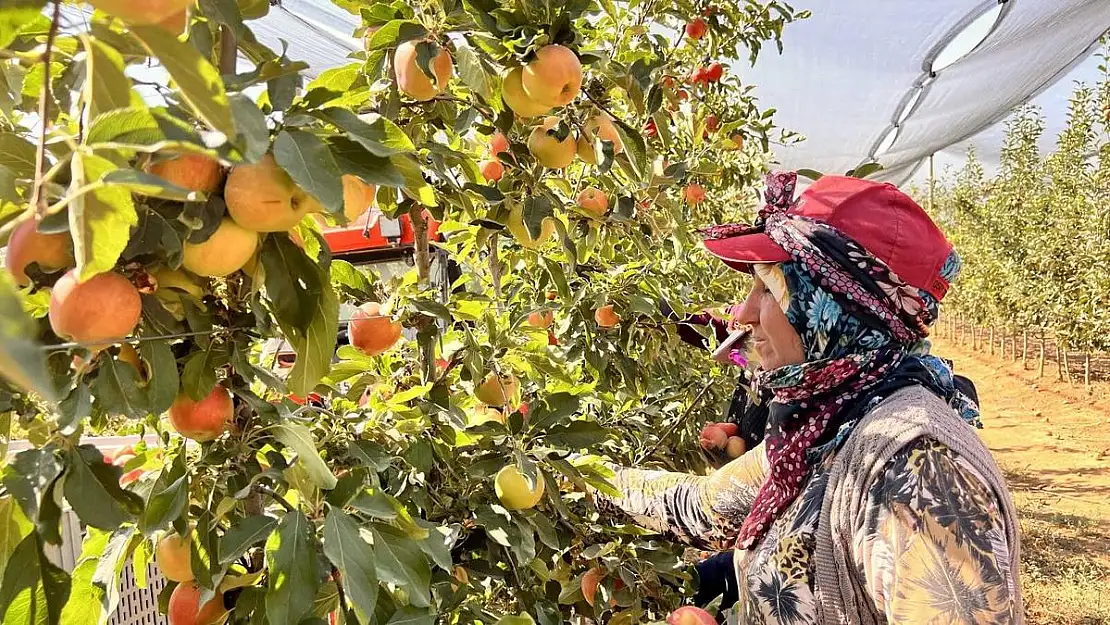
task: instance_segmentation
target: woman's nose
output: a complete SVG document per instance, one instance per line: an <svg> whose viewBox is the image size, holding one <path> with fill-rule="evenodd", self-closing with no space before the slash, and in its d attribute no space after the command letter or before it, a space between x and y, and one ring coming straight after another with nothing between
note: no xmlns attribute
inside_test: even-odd
<svg viewBox="0 0 1110 625"><path fill-rule="evenodd" d="M758 300L759 294L756 289L753 289L739 306L739 310L734 317L738 324L753 326L758 324L759 320Z"/></svg>

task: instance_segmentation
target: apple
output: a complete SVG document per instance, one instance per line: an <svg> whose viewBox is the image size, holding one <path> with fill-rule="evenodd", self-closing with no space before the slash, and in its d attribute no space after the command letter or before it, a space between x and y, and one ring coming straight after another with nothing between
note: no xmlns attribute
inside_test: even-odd
<svg viewBox="0 0 1110 625"><path fill-rule="evenodd" d="M705 79L709 82L717 82L721 80L724 72L724 68L722 64L718 62L712 62L706 67L705 74Z"/></svg>
<svg viewBox="0 0 1110 625"><path fill-rule="evenodd" d="M697 205L704 201L706 193L703 187L697 183L691 183L684 188L682 194L685 201L691 205Z"/></svg>
<svg viewBox="0 0 1110 625"><path fill-rule="evenodd" d="M402 43L396 50L394 56L394 66L398 89L418 101L426 101L433 98L445 89L454 69L453 62L447 49L440 45L438 53L430 64L432 71L435 76L435 83L426 75L417 62L417 53L419 41L412 40Z"/></svg>
<svg viewBox="0 0 1110 625"><path fill-rule="evenodd" d="M706 33L708 29L707 23L702 18L698 17L693 20L686 25L685 30L686 36L692 40L696 41L701 39Z"/></svg>
<svg viewBox="0 0 1110 625"><path fill-rule="evenodd" d="M194 582L187 582L177 585L171 594L167 607L167 614L169 625L220 625L227 620L228 611L224 604L222 592L217 592L213 598L201 605L200 598L202 590L200 586Z"/></svg>
<svg viewBox="0 0 1110 625"><path fill-rule="evenodd" d="M505 169L503 164L499 161L495 159L482 161L479 168L482 175L486 180L493 182L497 182L503 177Z"/></svg>
<svg viewBox="0 0 1110 625"><path fill-rule="evenodd" d="M489 151L494 157L498 157L502 153L510 151L510 144L508 138L502 132L496 132L491 137L489 141Z"/></svg>
<svg viewBox="0 0 1110 625"><path fill-rule="evenodd" d="M539 125L533 128L527 143L529 150L540 164L551 169L564 169L572 162L577 151L577 146L574 137L569 134L561 140L549 132L559 124L559 117L549 116Z"/></svg>
<svg viewBox="0 0 1110 625"><path fill-rule="evenodd" d="M532 480L527 477L514 465L509 465L502 468L495 476L495 493L505 508L511 510L523 510L535 507L542 498L544 491L544 480L542 476L538 476L536 480Z"/></svg>
<svg viewBox="0 0 1110 625"><path fill-rule="evenodd" d="M377 356L391 349L400 339L402 332L402 327L400 323L381 313L381 305L376 302L367 302L359 307L353 314L349 323L349 338L350 344L360 351L371 356Z"/></svg>
<svg viewBox="0 0 1110 625"><path fill-rule="evenodd" d="M234 417L234 405L231 394L224 386L217 384L207 396L199 401L194 400L184 392L179 394L169 409L169 420L174 429L183 436L199 442L215 441L227 428Z"/></svg>
<svg viewBox="0 0 1110 625"><path fill-rule="evenodd" d="M191 542L189 538L174 532L165 535L157 544L155 552L155 561L164 576L168 579L175 582L187 582L195 579L191 566Z"/></svg>
<svg viewBox="0 0 1110 625"><path fill-rule="evenodd" d="M524 118L539 116L548 114L552 107L544 105L532 99L524 90L522 85L523 67L514 67L507 72L503 79L502 96L506 105L517 115Z"/></svg>
<svg viewBox="0 0 1110 625"><path fill-rule="evenodd" d="M595 218L600 218L608 211L609 203L606 193L596 187L590 186L580 192L577 198L577 206Z"/></svg>
<svg viewBox="0 0 1110 625"><path fill-rule="evenodd" d="M535 59L524 67L521 79L524 92L534 101L542 105L553 107L565 106L574 100L580 92L582 83L582 69L580 61L573 51L561 45L547 45L537 51Z"/></svg>
<svg viewBox="0 0 1110 625"><path fill-rule="evenodd" d="M86 345L93 351L102 349L117 340L128 337L137 326L141 318L142 302L138 291L127 278L117 273L109 272L97 274L81 282L75 269L70 270L57 281L52 289L48 310L49 323L55 334Z"/></svg>
<svg viewBox="0 0 1110 625"><path fill-rule="evenodd" d="M738 458L746 452L746 443L740 436L730 436L726 442L725 451L729 458Z"/></svg>
<svg viewBox="0 0 1110 625"><path fill-rule="evenodd" d="M12 232L6 249L5 266L19 286L29 286L31 281L24 271L32 263L36 263L44 273L50 273L73 265L74 260L69 233L44 234L37 231L38 223L35 219L28 219L22 223Z"/></svg>
<svg viewBox="0 0 1110 625"><path fill-rule="evenodd" d="M706 611L700 608L693 606L683 606L674 611L667 617L666 621L667 625L717 625L716 619Z"/></svg>
<svg viewBox="0 0 1110 625"><path fill-rule="evenodd" d="M257 232L243 227L231 218L224 217L214 233L207 239L199 243L186 242L184 246L182 266L189 271L199 276L208 277L223 277L242 269L247 265L258 249L259 239Z"/></svg>
<svg viewBox="0 0 1110 625"><path fill-rule="evenodd" d="M489 372L482 383L477 386L474 393L475 397L480 401L491 406L505 406L510 404L511 400L519 395L519 381L514 375L509 374L499 377L493 372Z"/></svg>
<svg viewBox="0 0 1110 625"><path fill-rule="evenodd" d="M614 305L608 304L598 308L595 312L595 321L599 327L606 328L611 328L617 325L620 321L620 316L614 312Z"/></svg>
<svg viewBox="0 0 1110 625"><path fill-rule="evenodd" d="M552 311L548 310L546 311L532 311L527 317L527 322L529 326L536 328L547 329L553 324L553 315Z"/></svg>

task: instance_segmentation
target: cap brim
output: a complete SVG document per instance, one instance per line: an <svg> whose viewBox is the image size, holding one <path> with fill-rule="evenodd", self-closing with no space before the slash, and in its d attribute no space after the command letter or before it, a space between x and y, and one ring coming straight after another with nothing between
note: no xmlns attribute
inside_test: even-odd
<svg viewBox="0 0 1110 625"><path fill-rule="evenodd" d="M769 236L760 232L719 239L707 240L703 242L708 251L731 267L738 270L748 272L752 264L785 262L791 258L790 254L771 240Z"/></svg>

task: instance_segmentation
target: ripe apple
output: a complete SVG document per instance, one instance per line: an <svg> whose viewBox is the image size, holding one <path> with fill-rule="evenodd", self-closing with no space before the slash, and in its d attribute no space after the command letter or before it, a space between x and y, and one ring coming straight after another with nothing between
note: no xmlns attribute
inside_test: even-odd
<svg viewBox="0 0 1110 625"><path fill-rule="evenodd" d="M490 406L507 406L519 393L519 381L513 374L504 375L499 378L494 372L489 372L482 383L477 386L474 393L478 400Z"/></svg>
<svg viewBox="0 0 1110 625"><path fill-rule="evenodd" d="M217 384L207 396L199 401L194 400L183 392L178 395L169 409L169 420L174 429L183 436L199 442L212 441L219 437L227 428L233 419L234 405L231 394L224 386Z"/></svg>
<svg viewBox="0 0 1110 625"><path fill-rule="evenodd" d="M581 582L582 593L585 600L590 606L594 606L596 599L596 593L601 581L605 576L605 569L598 567L594 567L587 571L583 576Z"/></svg>
<svg viewBox="0 0 1110 625"><path fill-rule="evenodd" d="M144 474L144 470L140 468L137 468L122 475L119 482L120 486L123 487L127 486L137 481Z"/></svg>
<svg viewBox="0 0 1110 625"><path fill-rule="evenodd" d="M73 265L74 261L69 233L44 234L37 230L38 222L34 219L28 219L18 226L12 233L9 239L4 264L18 286L29 286L31 281L24 271L32 263L36 263L43 272L50 273Z"/></svg>
<svg viewBox="0 0 1110 625"><path fill-rule="evenodd" d="M559 124L559 117L550 116L545 119L543 123L533 128L528 140L528 146L529 150L540 164L551 169L564 169L573 161L577 147L573 136L569 134L561 141L555 136L548 133Z"/></svg>
<svg viewBox="0 0 1110 625"><path fill-rule="evenodd" d="M699 184L695 183L691 183L683 189L683 197L686 202L691 205L696 205L705 200L706 193L703 187Z"/></svg>
<svg viewBox="0 0 1110 625"><path fill-rule="evenodd" d="M402 333L402 327L400 323L381 313L381 305L376 302L367 302L359 307L353 314L348 329L350 344L360 351L371 356L377 356L387 351L397 343Z"/></svg>
<svg viewBox="0 0 1110 625"><path fill-rule="evenodd" d="M644 135L649 138L653 138L657 137L659 133L658 128L654 120L655 119L649 119L644 125Z"/></svg>
<svg viewBox="0 0 1110 625"><path fill-rule="evenodd" d="M527 322L529 326L536 328L547 329L553 324L553 312L549 310L545 311L532 311L527 317Z"/></svg>
<svg viewBox="0 0 1110 625"><path fill-rule="evenodd" d="M182 266L189 271L200 276L209 277L223 277L242 269L251 259L257 250L259 239L257 232L243 227L232 219L225 216L216 230L207 240L197 243L186 242L184 246Z"/></svg>
<svg viewBox="0 0 1110 625"><path fill-rule="evenodd" d="M428 101L440 93L445 89L454 69L453 62L447 49L439 45L439 52L430 64L436 80L434 84L419 66L417 62L417 52L419 41L412 40L402 43L396 50L394 56L394 65L398 89L418 101Z"/></svg>
<svg viewBox="0 0 1110 625"><path fill-rule="evenodd" d="M580 192L577 198L577 206L595 218L600 218L608 211L609 203L606 193L596 187L590 186Z"/></svg>
<svg viewBox="0 0 1110 625"><path fill-rule="evenodd" d="M187 582L178 585L173 591L170 597L167 608L167 614L169 625L220 625L227 620L228 611L224 604L222 592L217 592L214 597L202 605L200 603L201 587L194 582Z"/></svg>
<svg viewBox="0 0 1110 625"><path fill-rule="evenodd" d="M706 33L708 29L706 21L699 17L693 20L686 25L685 30L686 36L692 40L696 41L701 39Z"/></svg>
<svg viewBox="0 0 1110 625"><path fill-rule="evenodd" d="M297 186L287 172L279 166L272 154L268 154L259 163L237 165L229 174L224 193L229 215L241 227L258 232L278 232L287 231L299 223L304 216L313 210L319 208L319 204Z"/></svg>
<svg viewBox="0 0 1110 625"><path fill-rule="evenodd" d="M705 68L705 79L709 82L717 82L722 79L724 71L724 66L718 62L712 62Z"/></svg>
<svg viewBox="0 0 1110 625"><path fill-rule="evenodd" d="M155 561L164 576L171 581L180 582L187 582L193 580L194 576L191 566L191 542L189 538L174 532L165 535L157 544L155 552Z"/></svg>
<svg viewBox="0 0 1110 625"><path fill-rule="evenodd" d="M505 416L503 412L497 408L483 404L480 404L474 408L469 422L473 425L478 425L489 422L505 423Z"/></svg>
<svg viewBox="0 0 1110 625"><path fill-rule="evenodd" d="M620 321L620 316L614 312L614 304L608 304L598 308L595 312L595 321L599 327L606 328L611 328L617 325Z"/></svg>
<svg viewBox="0 0 1110 625"><path fill-rule="evenodd" d="M739 431L737 424L728 422L723 422L715 424L724 431L726 435L730 437L737 436Z"/></svg>
<svg viewBox="0 0 1110 625"><path fill-rule="evenodd" d="M496 132L490 137L489 144L489 151L494 157L498 157L502 153L510 151L510 144L508 138L502 132Z"/></svg>
<svg viewBox="0 0 1110 625"><path fill-rule="evenodd" d="M130 24L143 25L157 24L182 12L187 10L194 0L88 0L91 5Z"/></svg>
<svg viewBox="0 0 1110 625"><path fill-rule="evenodd" d="M149 163L145 168L147 172L157 176L179 187L198 192L209 193L218 190L223 178L223 169L218 160L202 154L183 154Z"/></svg>
<svg viewBox="0 0 1110 625"><path fill-rule="evenodd" d="M503 177L505 169L503 164L496 159L484 160L480 165L480 172L485 179L492 182L497 182Z"/></svg>
<svg viewBox="0 0 1110 625"><path fill-rule="evenodd" d="M700 445L707 450L723 449L727 444L729 436L717 424L711 423L703 427L700 436Z"/></svg>
<svg viewBox="0 0 1110 625"><path fill-rule="evenodd" d="M527 249L538 249L551 240L556 231L554 219L549 217L543 219L539 236L533 238L523 220L523 206L517 203L510 211L507 228L517 242Z"/></svg>
<svg viewBox="0 0 1110 625"><path fill-rule="evenodd" d="M553 332L549 331L548 336L548 346L556 346L560 343L557 338Z"/></svg>
<svg viewBox="0 0 1110 625"><path fill-rule="evenodd" d="M514 465L509 465L502 468L495 476L495 493L505 508L511 510L521 510L533 508L538 504L544 493L544 481L541 475L534 481L528 478Z"/></svg>
<svg viewBox="0 0 1110 625"><path fill-rule="evenodd" d="M48 311L50 325L56 334L80 343L88 344L89 349L96 351L110 345L113 341L128 337L135 329L141 318L142 304L139 292L128 279L117 273L107 272L96 275L80 283L76 270L70 270L57 281L52 291Z"/></svg>
<svg viewBox="0 0 1110 625"><path fill-rule="evenodd" d="M720 124L719 120L716 115L711 114L705 118L705 128L710 131L715 131L719 128Z"/></svg>
<svg viewBox="0 0 1110 625"><path fill-rule="evenodd" d="M744 440L738 436L732 436L728 438L725 448L726 453L729 458L738 458L746 452L746 444Z"/></svg>
<svg viewBox="0 0 1110 625"><path fill-rule="evenodd" d="M535 59L525 66L521 78L524 91L532 100L546 106L553 107L565 106L574 100L581 90L582 78L582 69L580 61L573 51L561 45L547 45L537 51Z"/></svg>
<svg viewBox="0 0 1110 625"><path fill-rule="evenodd" d="M700 608L693 606L683 606L671 613L666 620L667 625L716 625L716 619L706 611Z"/></svg>
<svg viewBox="0 0 1110 625"><path fill-rule="evenodd" d="M532 99L524 90L522 85L523 67L514 67L508 71L503 79L502 96L506 104L516 115L526 118L544 115L550 112L552 107L544 105Z"/></svg>

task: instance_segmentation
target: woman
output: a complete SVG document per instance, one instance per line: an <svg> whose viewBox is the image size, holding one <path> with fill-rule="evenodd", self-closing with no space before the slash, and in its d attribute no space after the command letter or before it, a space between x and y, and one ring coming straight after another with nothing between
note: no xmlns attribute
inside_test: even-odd
<svg viewBox="0 0 1110 625"><path fill-rule="evenodd" d="M599 499L632 515L641 523L707 549L734 549L739 623L1021 623L1023 611L1018 575L1018 529L1014 508L996 464L969 424L978 410L956 391L949 367L928 353L925 335L960 264L948 241L918 205L891 185L833 176L821 178L794 203L792 173L769 177L766 205L754 227L720 226L707 231L706 248L731 267L753 273L754 287L742 306L739 319L752 327L753 346L762 361L756 384L772 393L764 444L707 477L619 468L611 481L622 496Z"/></svg>

